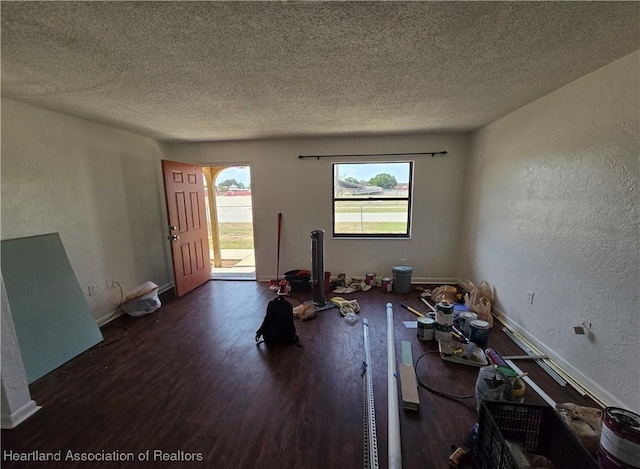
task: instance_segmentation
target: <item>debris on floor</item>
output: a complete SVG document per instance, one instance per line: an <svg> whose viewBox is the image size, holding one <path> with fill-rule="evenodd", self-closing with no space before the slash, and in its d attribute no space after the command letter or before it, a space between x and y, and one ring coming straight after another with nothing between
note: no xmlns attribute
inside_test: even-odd
<svg viewBox="0 0 640 469"><path fill-rule="evenodd" d="M293 312L294 318L300 321L303 321L315 318L319 315L318 314L317 309L312 306L305 304L301 304L293 308Z"/></svg>
<svg viewBox="0 0 640 469"><path fill-rule="evenodd" d="M335 280L331 282L331 287L334 293L342 294L346 294L353 293L359 291L367 291L371 289L371 285L366 283L365 279L356 279L349 276L341 272Z"/></svg>

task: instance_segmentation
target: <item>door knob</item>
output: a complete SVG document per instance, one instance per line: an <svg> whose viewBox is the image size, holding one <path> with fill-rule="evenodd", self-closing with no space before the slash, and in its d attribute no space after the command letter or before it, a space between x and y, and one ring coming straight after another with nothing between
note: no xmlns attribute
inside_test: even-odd
<svg viewBox="0 0 640 469"><path fill-rule="evenodd" d="M169 227L170 231L174 231L178 228L174 225L170 225Z"/></svg>
<svg viewBox="0 0 640 469"><path fill-rule="evenodd" d="M173 234L167 237L168 239L174 241L179 239L179 235Z"/></svg>

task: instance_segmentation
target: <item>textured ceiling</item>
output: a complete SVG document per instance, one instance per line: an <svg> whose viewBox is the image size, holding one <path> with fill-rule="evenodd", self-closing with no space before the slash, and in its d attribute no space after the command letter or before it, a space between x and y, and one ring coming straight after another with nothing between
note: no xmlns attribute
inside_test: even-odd
<svg viewBox="0 0 640 469"><path fill-rule="evenodd" d="M161 140L218 140L319 135L344 135L448 130L465 131L476 129L640 48L640 2L634 2L189 2L2 2L2 96L135 132Z"/></svg>

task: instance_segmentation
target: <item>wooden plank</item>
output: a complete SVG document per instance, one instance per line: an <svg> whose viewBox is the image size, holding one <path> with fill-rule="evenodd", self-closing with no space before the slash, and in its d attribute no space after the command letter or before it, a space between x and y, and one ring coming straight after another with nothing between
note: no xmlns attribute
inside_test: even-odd
<svg viewBox="0 0 640 469"><path fill-rule="evenodd" d="M419 405L419 398L417 382L413 365L408 365L401 363L398 366L401 384L401 388L403 407L412 410L417 410Z"/></svg>

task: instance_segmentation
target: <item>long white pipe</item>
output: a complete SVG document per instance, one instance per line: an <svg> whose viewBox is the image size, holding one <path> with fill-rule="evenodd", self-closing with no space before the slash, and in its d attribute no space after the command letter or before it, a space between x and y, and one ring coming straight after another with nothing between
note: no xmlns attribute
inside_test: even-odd
<svg viewBox="0 0 640 469"><path fill-rule="evenodd" d="M388 377L388 459L388 469L398 469L402 467L401 452L399 410L398 385L396 365L395 339L393 313L393 308L391 303L386 303L387 315L387 335L388 341L387 345Z"/></svg>

